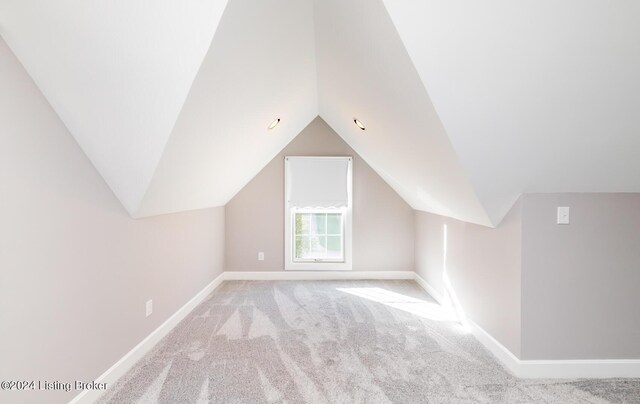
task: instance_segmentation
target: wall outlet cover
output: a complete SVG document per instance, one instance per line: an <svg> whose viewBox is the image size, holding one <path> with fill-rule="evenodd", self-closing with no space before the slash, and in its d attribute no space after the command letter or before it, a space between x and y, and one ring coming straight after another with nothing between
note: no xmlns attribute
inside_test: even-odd
<svg viewBox="0 0 640 404"><path fill-rule="evenodd" d="M152 314L153 310L153 302L152 300L148 300L146 303L145 307L146 309L146 317L150 316Z"/></svg>

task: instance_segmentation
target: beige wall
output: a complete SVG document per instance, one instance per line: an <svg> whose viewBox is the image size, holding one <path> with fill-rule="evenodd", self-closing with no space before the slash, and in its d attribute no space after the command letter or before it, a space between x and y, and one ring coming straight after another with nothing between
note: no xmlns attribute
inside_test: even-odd
<svg viewBox="0 0 640 404"><path fill-rule="evenodd" d="M527 194L523 198L522 339L522 359L640 359L640 194L566 194ZM557 206L570 206L570 225L556 225Z"/></svg>
<svg viewBox="0 0 640 404"><path fill-rule="evenodd" d="M320 118L316 118L251 181L226 205L226 269L232 271L278 271L284 269L284 155L320 155L353 156L353 270L413 270L414 246L413 210ZM257 254L260 250L265 253L265 261L257 261Z"/></svg>
<svg viewBox="0 0 640 404"><path fill-rule="evenodd" d="M132 221L2 40L0 40L0 380L91 381L104 372L218 275L223 269L224 239L224 207ZM78 393L0 392L0 402L67 402ZM145 319L145 302L153 298L155 312Z"/></svg>
<svg viewBox="0 0 640 404"><path fill-rule="evenodd" d="M455 291L468 317L483 328L519 358L525 360L601 359L640 359L640 318L638 311L640 300L640 194L577 194L524 194L497 229L492 229L422 212L416 212L416 271L439 292L443 292L444 253L443 228L446 223L448 231L446 268ZM557 206L570 206L570 225L556 225Z"/></svg>
<svg viewBox="0 0 640 404"><path fill-rule="evenodd" d="M500 225L495 229L468 223L428 213L415 211L415 236L416 272L442 294L445 290L443 279L445 268L444 241L444 226L447 225L447 245L446 270L454 290L467 317L484 329L517 356L520 354L521 344L521 204L519 200Z"/></svg>

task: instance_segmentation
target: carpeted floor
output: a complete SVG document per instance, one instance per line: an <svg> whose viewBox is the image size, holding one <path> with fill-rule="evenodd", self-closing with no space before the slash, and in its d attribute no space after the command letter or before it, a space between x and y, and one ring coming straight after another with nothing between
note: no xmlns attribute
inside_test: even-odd
<svg viewBox="0 0 640 404"><path fill-rule="evenodd" d="M224 283L149 354L103 396L102 403L489 403L640 403L640 379L576 380L519 380L509 375L471 334L466 333L459 324L413 281L285 281L279 282L236 281Z"/></svg>

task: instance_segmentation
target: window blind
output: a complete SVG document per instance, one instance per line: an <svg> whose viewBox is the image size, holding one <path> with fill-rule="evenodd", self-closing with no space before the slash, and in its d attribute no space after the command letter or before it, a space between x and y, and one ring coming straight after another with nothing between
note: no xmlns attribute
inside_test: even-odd
<svg viewBox="0 0 640 404"><path fill-rule="evenodd" d="M287 198L291 207L302 208L336 208L348 206L349 200L348 189L349 173L351 157L287 157Z"/></svg>

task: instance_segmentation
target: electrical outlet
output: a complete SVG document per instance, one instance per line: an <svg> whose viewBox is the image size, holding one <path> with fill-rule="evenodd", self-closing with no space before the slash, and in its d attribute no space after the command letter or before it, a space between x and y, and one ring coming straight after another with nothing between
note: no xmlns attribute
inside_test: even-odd
<svg viewBox="0 0 640 404"><path fill-rule="evenodd" d="M258 252L258 261L264 261L264 252Z"/></svg>
<svg viewBox="0 0 640 404"><path fill-rule="evenodd" d="M152 314L153 310L153 302L152 300L148 300L146 303L146 317L150 316Z"/></svg>
<svg viewBox="0 0 640 404"><path fill-rule="evenodd" d="M568 224L570 223L569 216L570 208L568 207L558 207L557 210L557 224Z"/></svg>

